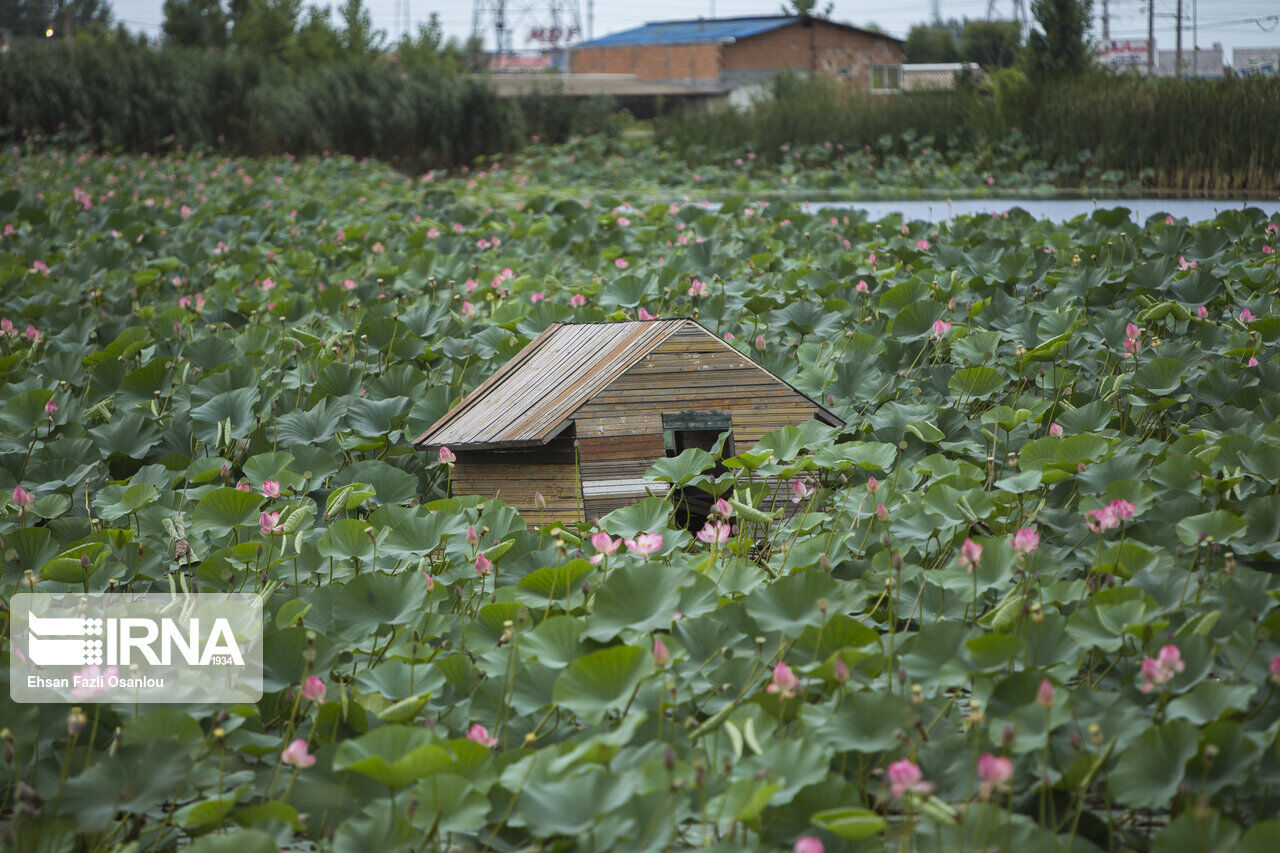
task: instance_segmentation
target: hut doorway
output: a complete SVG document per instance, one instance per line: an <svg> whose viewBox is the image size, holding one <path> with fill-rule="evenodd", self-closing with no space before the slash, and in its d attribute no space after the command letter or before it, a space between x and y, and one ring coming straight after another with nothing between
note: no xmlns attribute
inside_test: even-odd
<svg viewBox="0 0 1280 853"><path fill-rule="evenodd" d="M674 457L692 448L702 449L720 458L734 455L733 447L731 413L727 411L684 411L663 414L664 445L667 457ZM706 491L695 488L676 488L671 496L676 509L676 521L693 532L702 528L710 515L713 499ZM718 462L710 474L717 476L727 470Z"/></svg>

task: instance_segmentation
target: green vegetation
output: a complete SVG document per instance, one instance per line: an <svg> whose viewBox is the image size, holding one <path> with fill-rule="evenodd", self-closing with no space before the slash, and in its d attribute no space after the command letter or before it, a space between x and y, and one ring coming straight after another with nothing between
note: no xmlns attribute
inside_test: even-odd
<svg viewBox="0 0 1280 853"><path fill-rule="evenodd" d="M673 117L658 126L658 139L678 154L694 162L750 149L772 163L787 156L787 148L834 143L849 151L871 144L907 153L913 141L925 139L953 165L1003 148L1016 148L1073 181L1079 168L1114 174L1113 181L1135 181L1146 187L1194 192L1268 190L1280 186L1280 147L1273 143L1280 124L1280 79L1259 77L1219 80L1151 80L1095 74L1034 83L1014 69L995 74L988 85L964 87L958 92L928 92L892 97L863 95L827 81L810 81L786 75L777 78L771 93L747 111Z"/></svg>
<svg viewBox="0 0 1280 853"><path fill-rule="evenodd" d="M114 41L69 44L23 43L0 58L0 128L25 141L37 136L64 142L89 142L99 149L153 152L196 147L254 155L287 154L300 156L330 151L382 159L412 173L436 166L466 164L479 155L514 149L533 134L552 141L574 132L599 130L610 123L608 106L531 97L524 102L499 100L484 81L457 74L448 65L420 63L401 68L391 62L355 57L302 68L252 52L211 51L177 47L154 49ZM424 55L439 56L427 47Z"/></svg>
<svg viewBox="0 0 1280 853"><path fill-rule="evenodd" d="M411 179L383 165L346 158L242 160L199 156L126 157L48 151L0 157L13 185L0 194L0 580L7 591L242 590L261 594L267 619L266 693L258 704L228 706L14 705L0 683L3 843L26 850L504 849L781 850L815 836L830 850L1277 850L1280 710L1280 426L1276 247L1280 224L1251 209L1197 224L1159 216L1136 224L1116 209L1057 225L1016 212L933 224L729 201L719 208L643 203L578 188L579 201L552 198L531 177L517 204L480 177ZM785 428L722 463L693 450L649 469L655 492L674 482L733 499L726 541L680 529L659 496L577 526L532 529L499 499L443 495L449 469L406 442L554 320L633 317L638 312L692 316L847 419L847 429ZM796 497L790 517L760 512L770 477ZM634 540L597 564L597 534Z"/></svg>

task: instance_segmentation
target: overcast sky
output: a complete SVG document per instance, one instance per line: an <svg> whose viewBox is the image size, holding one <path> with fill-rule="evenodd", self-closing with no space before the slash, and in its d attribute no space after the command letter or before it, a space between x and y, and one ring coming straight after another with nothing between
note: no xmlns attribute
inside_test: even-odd
<svg viewBox="0 0 1280 853"><path fill-rule="evenodd" d="M1199 23L1198 42L1202 48L1220 41L1228 50L1233 47L1280 47L1280 0L1184 0L1184 50L1192 46L1191 14L1196 11ZM595 1L594 6L594 35L599 36L655 20L777 13L782 0L639 0L635 2ZM366 0L376 26L395 38L402 32L406 6L411 30L437 12L448 35L464 38L471 33L474 3L463 0ZM864 2L836 1L832 18L857 25L876 24L893 35L903 37L913 24L930 19L931 0L868 0ZM1111 34L1116 39L1146 40L1148 0L1110 0ZM116 18L131 28L154 34L160 30L162 0L112 0ZM1157 47L1174 48L1176 0L1149 0L1155 3ZM943 18L985 18L989 0L939 0ZM1010 17L1015 0L996 0L997 17ZM509 0L508 8L538 5L530 0ZM587 17L587 0L577 2L585 28ZM516 39L517 50L532 24L525 24ZM1259 25L1244 19L1278 16ZM1095 0L1095 9L1100 15L1102 0ZM334 9L342 0L333 0ZM493 44L490 32L486 43Z"/></svg>

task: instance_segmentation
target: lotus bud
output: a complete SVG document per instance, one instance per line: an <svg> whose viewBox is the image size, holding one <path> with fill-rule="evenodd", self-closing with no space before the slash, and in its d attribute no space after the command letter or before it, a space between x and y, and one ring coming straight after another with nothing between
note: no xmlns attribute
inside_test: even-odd
<svg viewBox="0 0 1280 853"><path fill-rule="evenodd" d="M69 735L73 738L79 735L87 721L87 717L80 706L73 706L68 716L67 726Z"/></svg>

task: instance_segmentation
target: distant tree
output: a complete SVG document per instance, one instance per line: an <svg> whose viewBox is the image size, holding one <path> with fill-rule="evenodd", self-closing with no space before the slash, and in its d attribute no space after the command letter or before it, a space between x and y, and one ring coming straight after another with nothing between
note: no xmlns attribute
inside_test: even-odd
<svg viewBox="0 0 1280 853"><path fill-rule="evenodd" d="M954 30L947 25L916 24L909 31L903 49L904 61L911 63L931 63L954 62L960 60L960 50Z"/></svg>
<svg viewBox="0 0 1280 853"><path fill-rule="evenodd" d="M307 16L288 40L284 53L286 62L292 66L299 67L331 63L337 60L344 52L344 36L333 26L330 7L320 7L312 6L307 8Z"/></svg>
<svg viewBox="0 0 1280 853"><path fill-rule="evenodd" d="M829 2L819 10L818 6L819 0L790 0L781 8L784 15L807 15L826 19L831 17L834 11L834 4Z"/></svg>
<svg viewBox="0 0 1280 853"><path fill-rule="evenodd" d="M370 13L363 5L363 0L346 0L338 10L344 24L344 31L342 35L343 49L348 55L361 56L374 52L380 48L385 38L385 31L374 30ZM432 20L438 24L438 14L432 13Z"/></svg>
<svg viewBox="0 0 1280 853"><path fill-rule="evenodd" d="M887 34L887 31L880 25L876 22L872 21L861 25L861 29L870 32L883 34Z"/></svg>
<svg viewBox="0 0 1280 853"><path fill-rule="evenodd" d="M112 20L112 13L109 3L104 0L0 0L0 24L10 30L15 37L45 37L49 29L57 38L89 31L105 33L109 30Z"/></svg>
<svg viewBox="0 0 1280 853"><path fill-rule="evenodd" d="M229 42L228 15L219 0L165 0L163 7L164 20L162 26L163 37L167 42L184 46L208 48L225 48Z"/></svg>
<svg viewBox="0 0 1280 853"><path fill-rule="evenodd" d="M962 61L976 63L984 68L1003 68L1013 66L1022 48L1021 26L1015 21L981 20L966 20L961 31L959 50Z"/></svg>
<svg viewBox="0 0 1280 853"><path fill-rule="evenodd" d="M230 0L231 40L233 44L245 50L268 55L283 55L298 27L302 0Z"/></svg>
<svg viewBox="0 0 1280 853"><path fill-rule="evenodd" d="M1031 32L1028 39L1026 56L1028 71L1034 77L1056 77L1080 75L1090 68L1091 45L1088 36L1092 18L1092 0L1031 0L1031 11L1040 28Z"/></svg>
<svg viewBox="0 0 1280 853"><path fill-rule="evenodd" d="M460 69L479 70L483 65L472 66L469 51L470 41L465 46L452 39L446 40L438 13L432 13L427 23L419 24L416 36L403 35L395 47L395 56L403 68L422 71L452 73ZM476 48L483 63L483 46L481 42Z"/></svg>

